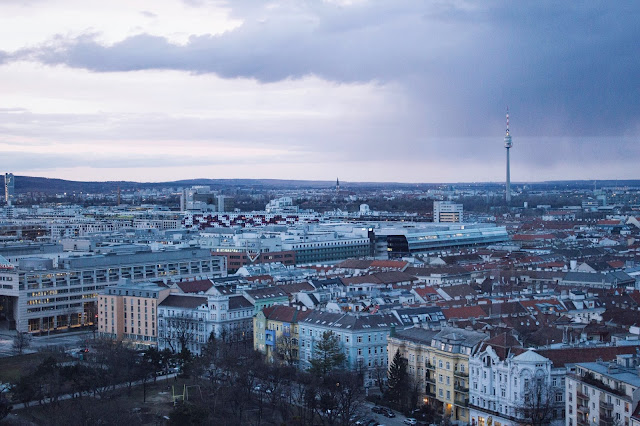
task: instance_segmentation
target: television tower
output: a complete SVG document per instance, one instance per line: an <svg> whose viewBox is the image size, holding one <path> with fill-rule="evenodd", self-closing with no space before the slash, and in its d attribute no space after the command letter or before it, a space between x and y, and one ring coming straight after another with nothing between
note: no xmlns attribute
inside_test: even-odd
<svg viewBox="0 0 640 426"><path fill-rule="evenodd" d="M511 201L510 178L510 149L512 146L512 141L509 129L509 114L507 106L506 121L506 134L504 140L506 151L506 182L505 199L508 205Z"/></svg>

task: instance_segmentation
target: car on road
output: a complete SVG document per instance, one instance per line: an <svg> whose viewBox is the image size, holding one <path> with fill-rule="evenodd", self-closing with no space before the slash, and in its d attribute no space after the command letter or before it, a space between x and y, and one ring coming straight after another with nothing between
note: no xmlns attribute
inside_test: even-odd
<svg viewBox="0 0 640 426"><path fill-rule="evenodd" d="M403 424L404 423L408 425L417 425L417 420L414 418L407 418L403 420Z"/></svg>
<svg viewBox="0 0 640 426"><path fill-rule="evenodd" d="M371 411L378 414L381 414L385 412L385 408L379 406L376 406L372 407Z"/></svg>
<svg viewBox="0 0 640 426"><path fill-rule="evenodd" d="M383 410L382 414L387 417L390 418L396 417L395 413L390 409L389 410L388 408Z"/></svg>

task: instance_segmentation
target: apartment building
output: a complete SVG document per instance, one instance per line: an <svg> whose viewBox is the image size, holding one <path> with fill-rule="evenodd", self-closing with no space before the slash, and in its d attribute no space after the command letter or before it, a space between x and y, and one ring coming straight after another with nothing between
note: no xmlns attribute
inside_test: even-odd
<svg viewBox="0 0 640 426"><path fill-rule="evenodd" d="M564 371L553 368L551 360L533 351L522 348L518 341L506 332L483 342L478 351L469 358L470 386L469 394L470 402L470 420L472 425L485 426L517 426L527 423L529 411L528 401L539 396L543 406L550 411L545 414L551 425L564 426Z"/></svg>
<svg viewBox="0 0 640 426"><path fill-rule="evenodd" d="M253 320L254 342L254 349L265 354L267 360L271 362L279 360L297 366L299 363L299 323L307 317L312 311L305 308L277 305L265 308L255 316Z"/></svg>
<svg viewBox="0 0 640 426"><path fill-rule="evenodd" d="M133 283L128 280L122 280L115 286L107 288L98 297L98 331L100 336L129 343L139 348L143 348L151 346L157 346L157 319L158 305L172 292L168 287L149 282L143 283Z"/></svg>
<svg viewBox="0 0 640 426"><path fill-rule="evenodd" d="M202 350L212 335L229 342L245 344L251 340L253 336L252 326L253 304L241 294L219 295L171 294L158 305L158 350L168 349L175 353L186 349L195 354L201 354Z"/></svg>
<svg viewBox="0 0 640 426"><path fill-rule="evenodd" d="M412 328L395 332L388 340L388 352L392 354L399 350L402 356L408 360L408 372L416 383L423 383L425 391L423 397L424 402L433 406L436 410L441 412L452 421L462 424L468 424L470 420L469 409L469 357L475 354L481 343L489 337L483 333L450 327L446 327L437 332L420 328Z"/></svg>
<svg viewBox="0 0 640 426"><path fill-rule="evenodd" d="M97 314L98 294L123 279L128 279L134 282L157 280L172 280L200 276L222 276L226 274L226 265L223 257L212 257L208 250L188 248L171 250L157 251L138 249L129 253L115 253L61 258L55 267L52 259L38 258L20 259L18 266L0 270L0 280L4 284L0 288L0 297L6 298L9 326L23 332L45 332L77 327L93 325Z"/></svg>
<svg viewBox="0 0 640 426"><path fill-rule="evenodd" d="M317 342L322 339L323 333L327 331L333 332L338 338L346 358L345 365L350 370L362 372L365 387L374 386L376 381L386 379L386 373L388 361L387 348L387 339L393 327L401 327L401 322L392 314L369 314L363 315L347 313L337 313L317 311L313 311L303 320L299 322L300 362L300 367L307 370L310 366L310 361L313 357Z"/></svg>
<svg viewBox="0 0 640 426"><path fill-rule="evenodd" d="M575 374L569 374L566 381L566 413L567 425L572 426L603 425L605 426L630 425L632 415L638 408L640 400L640 354L621 354L612 362L593 362L577 364Z"/></svg>

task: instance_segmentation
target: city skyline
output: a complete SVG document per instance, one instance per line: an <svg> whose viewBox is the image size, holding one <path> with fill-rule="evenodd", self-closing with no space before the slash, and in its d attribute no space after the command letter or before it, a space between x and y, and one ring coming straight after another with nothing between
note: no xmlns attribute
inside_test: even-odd
<svg viewBox="0 0 640 426"><path fill-rule="evenodd" d="M504 109L509 104L518 146L511 156L513 182L583 179L635 179L639 105L632 89L640 62L633 47L639 35L635 23L640 7L634 4L512 4L504 2L470 3L330 1L317 3L175 1L124 3L112 8L96 2L63 1L26 1L0 5L0 88L0 169L17 174L85 181L102 180L164 181L201 178L257 178L331 180L336 175L345 181L438 182L504 181Z"/></svg>

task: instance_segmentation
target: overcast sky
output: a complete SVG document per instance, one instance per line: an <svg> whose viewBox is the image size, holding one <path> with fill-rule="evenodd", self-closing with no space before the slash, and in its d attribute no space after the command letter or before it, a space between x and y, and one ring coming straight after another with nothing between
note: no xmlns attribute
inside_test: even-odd
<svg viewBox="0 0 640 426"><path fill-rule="evenodd" d="M162 181L193 178L269 178L360 181L431 182L503 181L505 165L505 110L510 107L512 141L512 181L537 181L563 179L637 179L640 154L640 2L616 2L359 0L225 1L193 0L15 0L0 2L0 172L81 180L117 180Z"/></svg>

